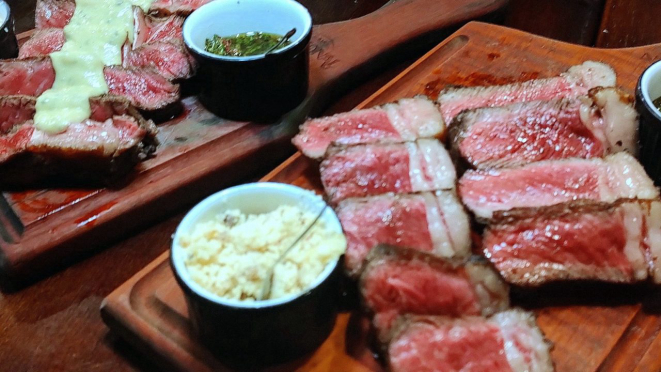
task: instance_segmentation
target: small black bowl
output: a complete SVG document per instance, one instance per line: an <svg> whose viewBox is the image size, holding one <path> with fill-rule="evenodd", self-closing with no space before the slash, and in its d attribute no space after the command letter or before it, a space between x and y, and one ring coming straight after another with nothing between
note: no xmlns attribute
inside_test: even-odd
<svg viewBox="0 0 661 372"><path fill-rule="evenodd" d="M309 81L309 44L312 26L312 19L307 9L294 0L217 0L201 7L188 17L184 24L183 35L186 46L198 62L199 66L197 73L200 101L211 111L221 117L236 120L271 122L297 106L306 97ZM293 28L297 31L290 39L291 44L270 54L241 57L219 56L205 51L205 40L215 35L229 36L247 32L265 32L283 35Z"/></svg>
<svg viewBox="0 0 661 372"><path fill-rule="evenodd" d="M0 0L0 59L9 59L18 57L18 51L19 51L17 39L15 33L15 27L14 20L9 6L4 0Z"/></svg>
<svg viewBox="0 0 661 372"><path fill-rule="evenodd" d="M646 171L653 180L657 186L661 185L661 112L654 107L653 101L661 96L661 61L657 61L651 65L644 71L639 80L636 90L636 108L640 115L639 127L640 149L640 160Z"/></svg>
<svg viewBox="0 0 661 372"><path fill-rule="evenodd" d="M207 221L223 210L237 209L250 214L270 212L283 204L298 205L311 211L319 211L326 203L312 192L291 185L274 183L256 183L233 187L213 195L201 202L189 212L178 227L173 239L170 262L177 281L184 292L194 332L202 343L222 362L237 368L252 369L291 361L309 354L318 348L327 338L335 325L341 294L342 258L329 263L309 289L302 293L281 298L250 302L224 299L208 291L191 279L185 265L185 250L178 243L181 235L189 232L199 222ZM338 218L329 207L321 217L331 229L342 232Z"/></svg>

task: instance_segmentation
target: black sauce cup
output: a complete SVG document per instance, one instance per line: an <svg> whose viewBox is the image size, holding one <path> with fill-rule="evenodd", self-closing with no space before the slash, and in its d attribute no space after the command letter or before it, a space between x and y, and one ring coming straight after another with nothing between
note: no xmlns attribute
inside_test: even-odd
<svg viewBox="0 0 661 372"><path fill-rule="evenodd" d="M236 209L252 214L264 213L275 209L281 204L296 205L313 211L320 211L326 203L312 192L290 185L274 183L254 183L230 188L209 197L192 209L181 222L173 239L170 261L177 281L185 295L193 330L199 339L221 362L240 369L253 369L295 360L314 351L326 340L334 327L341 293L342 263L341 258L330 263L305 292L299 294L271 300L248 302L224 299L208 291L191 279L185 265L185 251L178 243L181 235L191 232L194 225L208 220L223 210ZM331 209L327 208L321 218L331 229L342 232L338 218Z"/></svg>
<svg viewBox="0 0 661 372"><path fill-rule="evenodd" d="M16 58L18 55L18 43L16 38L14 20L10 8L6 2L2 0L0 0L0 59L5 59Z"/></svg>
<svg viewBox="0 0 661 372"><path fill-rule="evenodd" d="M311 16L305 7L293 0L217 0L201 7L188 17L184 24L183 35L186 46L198 62L197 80L200 90L199 99L210 111L223 118L245 121L272 122L298 105L306 97L309 81L309 44L312 26ZM205 41L215 35L230 36L247 32L265 32L283 35L293 28L297 31L290 39L291 44L272 53L252 56L238 57L219 56L205 51Z"/></svg>
<svg viewBox="0 0 661 372"><path fill-rule="evenodd" d="M651 65L644 71L639 80L636 90L636 108L640 115L639 128L640 148L640 160L646 171L653 180L657 186L661 185L661 112L654 107L653 101L661 96L661 61L657 61Z"/></svg>

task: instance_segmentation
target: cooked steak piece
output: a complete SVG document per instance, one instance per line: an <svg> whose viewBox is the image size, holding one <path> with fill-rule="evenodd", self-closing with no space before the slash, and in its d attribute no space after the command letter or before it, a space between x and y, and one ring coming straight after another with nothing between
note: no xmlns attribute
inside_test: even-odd
<svg viewBox="0 0 661 372"><path fill-rule="evenodd" d="M530 313L519 310L510 310L495 315L488 319L481 317L472 317L456 318L433 316L411 316L402 321L388 347L388 367L393 372L502 372L549 372L554 370L550 354L550 346L537 326L534 316Z"/></svg>
<svg viewBox="0 0 661 372"><path fill-rule="evenodd" d="M446 127L435 104L425 97L419 96L414 98L402 99L395 103L391 103L378 107L360 110L356 110L331 116L309 120L301 126L299 134L293 139L293 143L308 157L318 159L323 157L328 147L334 143L338 145L350 145L376 143L397 143L407 141L413 141L419 138L440 138L444 136Z"/></svg>
<svg viewBox="0 0 661 372"><path fill-rule="evenodd" d="M194 74L195 62L186 50L182 41L159 41L148 44L144 44L140 47L136 49L130 49L127 44L124 49L123 64L124 68L143 68L152 69L162 76L170 80L185 79L189 78Z"/></svg>
<svg viewBox="0 0 661 372"><path fill-rule="evenodd" d="M35 27L39 29L42 28L62 28L68 24L74 13L75 9L75 0L37 0L35 15ZM175 14L184 16L212 0L154 0L150 6L149 13L155 13L161 15L170 15Z"/></svg>
<svg viewBox="0 0 661 372"><path fill-rule="evenodd" d="M374 315L373 324L381 341L385 342L393 324L398 317L405 314L426 315L442 315L456 317L471 315L490 315L509 308L509 291L507 286L483 258L463 259L445 259L411 249L380 245L372 250L368 256L360 278L360 289L364 305L368 311Z"/></svg>
<svg viewBox="0 0 661 372"><path fill-rule="evenodd" d="M610 87L616 84L616 76L611 66L598 62L588 61L583 64L571 67L568 71L556 77L540 79L500 86L448 88L440 93L438 100L443 117L446 123L450 123L454 117L464 110L485 107L503 106L511 103L553 99L586 95L589 89L597 87Z"/></svg>
<svg viewBox="0 0 661 372"><path fill-rule="evenodd" d="M407 247L445 257L463 257L470 254L471 245L469 219L453 192L445 191L414 194L386 195L366 198L348 199L341 202L336 209L337 214L347 238L347 247L345 255L345 265L350 275L355 277L359 274L365 258L374 247L381 243Z"/></svg>
<svg viewBox="0 0 661 372"><path fill-rule="evenodd" d="M141 8L135 6L134 11L135 35L133 45L134 50L144 44L150 44L159 41L183 41L182 31L185 17L178 15L173 15L166 17L156 17L149 15L145 15Z"/></svg>
<svg viewBox="0 0 661 372"><path fill-rule="evenodd" d="M659 192L639 162L632 156L625 152L621 152L602 159L569 159L538 162L515 168L467 171L460 179L458 185L458 192L464 204L480 221L490 219L494 212L523 207L541 207L581 199L611 202L621 198L655 199L659 196Z"/></svg>
<svg viewBox="0 0 661 372"><path fill-rule="evenodd" d="M5 188L20 187L39 182L54 176L79 180L86 183L106 182L133 169L138 162L154 152L156 143L155 138L155 127L152 122L141 123L134 116L118 115L101 122L86 119L83 123L72 123L65 132L55 134L45 133L35 128L31 121L15 127L11 132L0 137L0 187Z"/></svg>
<svg viewBox="0 0 661 372"><path fill-rule="evenodd" d="M453 149L471 166L479 169L517 166L537 161L569 158L573 157L584 158L602 157L615 152L626 151L635 155L638 147L637 138L638 124L636 111L633 105L633 97L615 88L592 88L586 97L517 103L505 106L464 111L456 117L450 126L450 140Z"/></svg>
<svg viewBox="0 0 661 372"><path fill-rule="evenodd" d="M62 47L65 42L65 38L63 30L59 28L43 28L38 30L19 48L19 58L23 59L28 58L46 56L53 52L61 50Z"/></svg>
<svg viewBox="0 0 661 372"><path fill-rule="evenodd" d="M134 49L127 44L123 47L123 60L122 65L126 68L147 68L152 69L169 80L190 78L194 72L194 61L185 48L182 41L178 40L154 41ZM20 58L43 57L61 49L65 41L62 29L42 29L33 35L20 49Z"/></svg>
<svg viewBox="0 0 661 372"><path fill-rule="evenodd" d="M125 97L138 108L148 111L152 111L164 108L179 101L179 86L172 83L157 73L152 71L141 69L124 68L116 66L111 66L104 69L105 77L109 87L109 94ZM0 61L0 95L22 95L39 96L46 90L52 87L55 77L55 71L49 58L35 58L22 60L18 59Z"/></svg>
<svg viewBox="0 0 661 372"><path fill-rule="evenodd" d="M549 282L567 280L594 280L618 283L631 283L648 279L648 270L654 275L658 274L658 266L651 258L661 250L661 242L658 238L661 233L661 202L657 200L625 200L611 204L582 201L541 208L527 208L498 213L496 220L487 229L482 242L484 255L493 263L507 282L521 286L538 286Z"/></svg>
<svg viewBox="0 0 661 372"><path fill-rule="evenodd" d="M333 148L329 151L328 156L321 164L321 180L327 193L330 197L332 202L336 203L347 198L371 196L392 192L397 193L406 193L424 191L430 191L455 188L456 173L448 153L440 142L434 139L421 139L417 141L398 144L377 144L352 146L347 148Z"/></svg>

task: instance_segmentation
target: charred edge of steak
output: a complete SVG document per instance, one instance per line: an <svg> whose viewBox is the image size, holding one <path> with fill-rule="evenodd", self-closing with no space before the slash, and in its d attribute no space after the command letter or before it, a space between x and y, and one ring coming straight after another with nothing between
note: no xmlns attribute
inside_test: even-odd
<svg viewBox="0 0 661 372"><path fill-rule="evenodd" d="M145 118L153 121L160 124L166 122L175 118L184 112L184 106L180 99L176 101L167 104L167 105L154 110L148 110L140 109L139 111Z"/></svg>
<svg viewBox="0 0 661 372"><path fill-rule="evenodd" d="M593 88L588 91L588 95L594 103L598 94L603 91L611 90L615 91L618 95L622 103L633 106L635 102L635 97L632 95L616 87L597 87Z"/></svg>
<svg viewBox="0 0 661 372"><path fill-rule="evenodd" d="M505 211L495 211L491 221L492 226L512 224L524 220L534 220L542 218L549 218L547 219L560 218L575 214L598 213L602 212L611 213L624 204L633 203L648 206L657 200L651 199L652 200L635 199L620 199L612 203L602 202L586 199L581 199L549 206L539 207L527 207L515 208Z"/></svg>

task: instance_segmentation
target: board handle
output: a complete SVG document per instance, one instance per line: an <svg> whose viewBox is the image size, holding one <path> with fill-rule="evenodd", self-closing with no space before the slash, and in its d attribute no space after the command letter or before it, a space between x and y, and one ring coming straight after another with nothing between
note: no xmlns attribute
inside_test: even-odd
<svg viewBox="0 0 661 372"><path fill-rule="evenodd" d="M458 25L466 21L486 16L506 6L509 0L398 0L387 4L383 7L367 15L351 20L314 26L310 44L310 93L316 93L331 88L335 88L356 76L366 76L365 71L360 71L384 53L411 40L431 32Z"/></svg>

